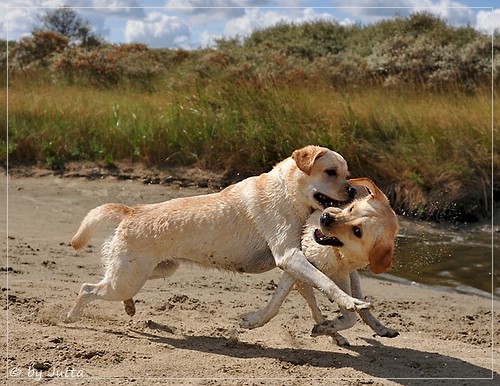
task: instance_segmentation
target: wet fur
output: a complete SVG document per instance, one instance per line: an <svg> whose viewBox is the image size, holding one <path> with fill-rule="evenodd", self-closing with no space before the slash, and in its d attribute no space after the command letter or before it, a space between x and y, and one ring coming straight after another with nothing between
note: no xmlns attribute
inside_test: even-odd
<svg viewBox="0 0 500 386"><path fill-rule="evenodd" d="M370 179L357 179L349 181L358 188L358 198L344 208L328 208L323 211L317 211L310 216L305 227L302 242L302 249L308 261L338 285L345 294L364 300L357 270L369 265L373 272L380 273L388 270L392 264L395 238L399 228L398 220L383 192ZM310 308L312 316L316 324L312 331L313 335L329 335L340 345L347 345L348 341L337 332L353 327L357 319L356 313L349 310L339 303L341 316L334 320L326 320L319 309L311 286L295 279L285 272L271 300L264 309L245 315L241 323L241 327L252 328L262 326L276 315L282 303L294 285L306 300ZM379 336L394 337L398 335L397 331L385 326L372 315L369 309L359 309L358 312L361 317ZM343 243L343 247L335 247L318 244L312 235L319 226L326 236L335 237ZM328 226L322 225L320 219L326 214L331 217ZM361 227L362 238L354 236L353 226Z"/></svg>
<svg viewBox="0 0 500 386"><path fill-rule="evenodd" d="M368 303L345 294L336 284L308 262L300 248L303 226L313 210L322 209L322 205L315 198L315 194L320 193L338 201L347 201L353 189L347 179L349 173L345 160L338 154L328 149L315 146L308 146L298 150L267 173L248 178L217 193L193 197L175 199L160 203L130 207L120 204L106 204L91 210L83 220L71 243L77 249L85 246L101 222L113 222L117 224L116 231L103 248L103 259L105 263L104 278L97 284L83 283L75 304L66 317L65 322L76 322L87 303L96 300L124 301L125 311L132 316L135 312L133 297L142 287L147 279L171 276L181 263L188 261L209 267L239 272L258 273L278 267L298 280L321 290L331 300L353 310L369 307ZM331 176L330 170L335 170L335 175Z"/></svg>

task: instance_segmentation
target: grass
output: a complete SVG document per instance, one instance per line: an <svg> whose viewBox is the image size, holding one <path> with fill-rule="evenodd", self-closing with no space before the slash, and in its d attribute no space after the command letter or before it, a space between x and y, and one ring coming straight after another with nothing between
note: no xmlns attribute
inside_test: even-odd
<svg viewBox="0 0 500 386"><path fill-rule="evenodd" d="M195 165L221 171L228 167L228 160L236 160L234 167L256 174L269 169L274 163L290 155L294 149L310 143L331 147L347 158L353 176L369 176L382 186L400 212L437 217L446 217L488 212L489 177L491 172L491 96L487 89L472 95L464 93L433 93L422 91L398 91L379 88L342 92L323 86L265 85L242 81L237 84L211 83L203 87L188 86L182 89L147 92L65 86L13 84L9 90L9 154L11 162L43 162L53 168L61 168L69 160L98 160L110 164L118 160L130 160L151 165Z"/></svg>

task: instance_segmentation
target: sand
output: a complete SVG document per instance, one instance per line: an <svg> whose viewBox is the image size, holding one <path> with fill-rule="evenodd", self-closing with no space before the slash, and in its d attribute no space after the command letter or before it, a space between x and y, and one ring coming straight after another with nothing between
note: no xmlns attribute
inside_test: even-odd
<svg viewBox="0 0 500 386"><path fill-rule="evenodd" d="M89 247L81 251L74 251L68 243L86 212L99 204L113 201L129 204L163 201L174 197L208 193L210 188L189 187L189 179L152 174L144 170L114 177L90 167L85 173L71 172L63 178L42 170L23 170L0 178L1 197L5 198L8 181L8 200L2 199L1 212L2 255L10 258L1 265L3 309L2 347L7 356L7 366L2 365L9 385L25 385L28 379L51 379L50 384L95 385L125 384L144 385L156 384L179 385L348 385L491 384L498 381L498 367L500 327L498 312L500 302L481 297L445 292L362 277L364 292L374 305L374 314L387 325L399 330L400 336L391 339L378 337L361 321L343 334L352 344L347 347L336 346L327 336L311 337L310 333L314 323L302 298L295 291L291 294L276 317L265 326L250 331L239 328L238 321L242 314L264 307L281 276L278 269L259 275L235 274L191 266L181 268L172 278L149 281L136 297L137 314L131 319L118 302L95 302L87 307L81 320L74 324L64 324L61 320L71 306L82 282L98 282L101 274L100 245L113 229L104 227L99 229ZM337 306L318 293L317 297L324 314L331 318L337 316Z"/></svg>

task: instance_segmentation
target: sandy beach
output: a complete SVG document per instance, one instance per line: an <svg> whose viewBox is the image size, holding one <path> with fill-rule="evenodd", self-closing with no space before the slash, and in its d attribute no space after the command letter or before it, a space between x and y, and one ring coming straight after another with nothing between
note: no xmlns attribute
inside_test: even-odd
<svg viewBox="0 0 500 386"><path fill-rule="evenodd" d="M352 345L338 348L327 336L310 337L314 323L304 301L295 291L288 297L278 315L267 325L250 331L240 328L238 322L242 314L264 307L280 278L279 269L260 275L236 274L190 266L182 267L172 278L149 281L136 298L137 314L131 319L118 302L94 302L86 308L81 321L68 325L61 320L72 304L83 282L97 282L101 273L100 245L113 229L104 227L98 230L89 247L81 251L73 251L69 243L83 216L95 206L108 202L131 204L157 202L177 197L211 192L209 180L206 188L190 187L189 178L167 177L143 170L120 176L101 176L90 169L85 173L75 172L59 177L48 171L38 170L14 173L7 179L4 173L0 179L0 196L5 198L0 205L2 244L2 255L9 258L2 263L3 330L2 345L7 357L7 366L3 363L9 385L25 385L28 379L52 379L50 384L101 385L132 383L136 385L164 384L175 385L410 385L430 384L473 385L498 383L499 371L498 366L500 329L499 302L483 297L445 292L362 277L362 285L367 298L373 302L375 315L388 326L398 329L401 335L393 339L377 337L361 320L351 329L343 333ZM318 293L317 297L324 314L331 318L337 316L337 306Z"/></svg>

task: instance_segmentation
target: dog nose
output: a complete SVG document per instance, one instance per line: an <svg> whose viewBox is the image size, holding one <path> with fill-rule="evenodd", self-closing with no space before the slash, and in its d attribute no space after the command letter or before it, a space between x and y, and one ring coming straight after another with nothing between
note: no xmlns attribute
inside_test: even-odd
<svg viewBox="0 0 500 386"><path fill-rule="evenodd" d="M356 188L352 186L349 186L346 188L348 196L350 199L354 199L357 193L357 189Z"/></svg>
<svg viewBox="0 0 500 386"><path fill-rule="evenodd" d="M331 225L332 224L334 220L332 216L329 213L325 212L321 215L320 220L320 224L327 227Z"/></svg>

